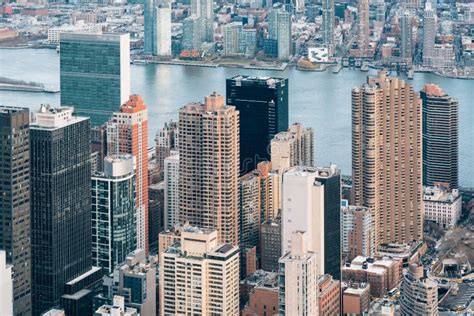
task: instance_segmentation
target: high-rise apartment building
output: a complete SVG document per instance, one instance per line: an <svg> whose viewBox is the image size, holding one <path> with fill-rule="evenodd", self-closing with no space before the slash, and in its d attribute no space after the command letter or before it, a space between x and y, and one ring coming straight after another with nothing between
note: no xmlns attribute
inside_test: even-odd
<svg viewBox="0 0 474 316"><path fill-rule="evenodd" d="M422 112L423 114L423 186L433 186L435 182L442 182L447 184L450 189L454 189L458 188L458 132L458 126L459 122L458 113L458 101L444 92L439 86L432 84L426 84L420 94L423 106Z"/></svg>
<svg viewBox="0 0 474 316"><path fill-rule="evenodd" d="M302 125L298 123L295 123L289 126L288 132L279 132L271 141L271 157L272 167L280 172L297 165L310 167L314 167L314 133L312 128L306 128Z"/></svg>
<svg viewBox="0 0 474 316"><path fill-rule="evenodd" d="M367 83L352 90L352 151L353 205L368 207L372 213L375 228L374 235L376 239L375 246L386 243L408 243L422 238L422 129L421 102L411 86L404 81L394 77L389 77L385 71L380 71L377 77L368 77Z"/></svg>
<svg viewBox="0 0 474 316"><path fill-rule="evenodd" d="M144 12L144 53L151 55L155 53L156 37L155 33L156 29L155 0L146 0L142 3L144 4L143 8Z"/></svg>
<svg viewBox="0 0 474 316"><path fill-rule="evenodd" d="M155 29L155 41L154 55L161 56L171 56L171 40L172 36L171 29L172 24L171 21L171 11L170 4L158 4L154 10L156 24Z"/></svg>
<svg viewBox="0 0 474 316"><path fill-rule="evenodd" d="M436 33L436 25L437 25L435 12L431 6L431 2L427 0L423 16L423 66L432 66L432 60L434 53L434 49Z"/></svg>
<svg viewBox="0 0 474 316"><path fill-rule="evenodd" d="M228 244L222 244L218 242L218 233L214 230L204 230L194 227L187 227L181 233L180 242L172 245L160 255L160 315L239 315L239 247Z"/></svg>
<svg viewBox="0 0 474 316"><path fill-rule="evenodd" d="M108 273L112 273L115 266L123 262L128 254L136 249L136 218L135 187L135 177L133 167L133 158L130 154L121 156L108 156L104 162L104 172L98 173L92 175L92 188L91 192L92 202L92 258L94 266L102 267Z"/></svg>
<svg viewBox="0 0 474 316"><path fill-rule="evenodd" d="M357 38L358 48L364 53L368 49L369 45L370 30L369 9L369 0L359 0L358 3L358 40Z"/></svg>
<svg viewBox="0 0 474 316"><path fill-rule="evenodd" d="M374 227L372 219L372 214L368 208L348 205L341 208L341 247L342 255L346 260L350 261L358 256L371 257L375 256L375 244Z"/></svg>
<svg viewBox="0 0 474 316"><path fill-rule="evenodd" d="M292 240L292 236L295 231L302 231L306 232L306 248L317 255L318 274L324 274L325 268L325 226L326 224L324 220L325 216L324 212L325 204L325 186L316 180L318 173L315 168L303 167L298 166L290 169L283 174L281 229L282 255L293 249Z"/></svg>
<svg viewBox="0 0 474 316"><path fill-rule="evenodd" d="M203 23L201 27L202 29L202 40L209 42L213 42L214 38L214 32L213 23L214 17L213 4L213 0L191 0L191 14L202 19Z"/></svg>
<svg viewBox="0 0 474 316"><path fill-rule="evenodd" d="M175 154L166 158L164 161L164 229L168 230L175 226L175 225L179 224L179 154Z"/></svg>
<svg viewBox="0 0 474 316"><path fill-rule="evenodd" d="M239 208L240 206L239 215L239 245L242 249L255 247L259 246L259 234L261 219L260 220L261 210L261 195L260 178L257 173L252 172L240 177L239 183L239 193L240 199Z"/></svg>
<svg viewBox="0 0 474 316"><path fill-rule="evenodd" d="M178 122L170 121L165 123L164 127L158 130L155 137L156 155L156 159L160 173L164 170L164 160L171 155L171 150L177 149L178 141Z"/></svg>
<svg viewBox="0 0 474 316"><path fill-rule="evenodd" d="M240 114L240 175L243 175L255 169L258 162L271 159L270 150L270 142L276 134L283 131L287 131L288 127L288 79L278 78L242 76L238 75L226 80L226 96L227 104L235 106Z"/></svg>
<svg viewBox="0 0 474 316"><path fill-rule="evenodd" d="M179 184L180 218L181 222L188 221L192 225L208 229L214 229L218 230L219 241L236 245L238 244L238 204L239 190L238 186L239 166L239 113L234 106L225 105L223 96L214 93L205 97L204 104L198 103L191 103L184 106L179 113Z"/></svg>
<svg viewBox="0 0 474 316"><path fill-rule="evenodd" d="M6 264L11 265L13 272L13 311L15 315L31 315L31 266L30 211L30 154L29 109L0 105L0 158L0 193L0 249L5 251ZM4 264L3 258L0 258L0 264Z"/></svg>
<svg viewBox="0 0 474 316"><path fill-rule="evenodd" d="M278 209L275 209L274 200L275 198L279 198L279 195L274 193L274 177L272 173L272 163L268 161L264 161L257 164L257 168L254 172L259 175L260 183L260 198L261 206L260 221L263 222L267 220L276 218L278 214Z"/></svg>
<svg viewBox="0 0 474 316"><path fill-rule="evenodd" d="M412 23L413 17L410 11L404 11L401 17L401 39L400 37L401 45L401 57L409 64L411 64L414 50L413 45L413 36Z"/></svg>
<svg viewBox="0 0 474 316"><path fill-rule="evenodd" d="M339 280L335 280L330 274L325 274L319 277L318 282L318 301L319 315L340 315L341 299L340 300L341 294L341 283Z"/></svg>
<svg viewBox="0 0 474 316"><path fill-rule="evenodd" d="M126 103L122 104L118 112L114 112L112 117L107 126L108 156L129 154L135 157L136 197L136 221L137 247L143 249L148 253L148 123L147 108L142 98L138 95L132 95Z"/></svg>
<svg viewBox="0 0 474 316"><path fill-rule="evenodd" d="M60 75L61 105L74 107L77 113L81 115L91 117L91 125L96 126L101 125L108 121L113 112L117 110L121 105L128 100L130 93L130 43L129 34L92 34L62 33L60 40Z"/></svg>
<svg viewBox="0 0 474 316"><path fill-rule="evenodd" d="M203 25L205 22L205 20L195 15L192 15L183 20L183 27L182 50L195 50L200 51L203 41Z"/></svg>
<svg viewBox="0 0 474 316"><path fill-rule="evenodd" d="M278 27L277 31L278 53L278 59L285 61L289 60L292 55L292 22L291 18L292 16L289 12L280 10L277 14L277 19Z"/></svg>
<svg viewBox="0 0 474 316"><path fill-rule="evenodd" d="M334 26L335 22L334 13L334 0L322 0L322 34L323 44L327 46L331 55L333 55L335 50L334 35Z"/></svg>
<svg viewBox="0 0 474 316"><path fill-rule="evenodd" d="M91 176L90 153L90 123L88 118L73 116L73 108L68 107L56 108L43 104L38 111L34 113L33 120L30 125L31 189L31 228L33 316L59 305L61 297L65 292L65 284L90 270L92 266L91 235Z"/></svg>
<svg viewBox="0 0 474 316"><path fill-rule="evenodd" d="M279 315L298 315L307 316L319 314L318 303L318 255L311 251L307 247L307 232L295 231L292 235L291 239L292 249L279 259L279 286L280 290L279 297Z"/></svg>
<svg viewBox="0 0 474 316"><path fill-rule="evenodd" d="M278 272L278 261L282 254L281 249L281 222L278 218L274 220L268 220L262 223L260 227L260 256L261 268L266 271Z"/></svg>
<svg viewBox="0 0 474 316"><path fill-rule="evenodd" d="M425 316L438 315L438 288L437 283L427 277L426 276L422 266L413 263L409 265L408 273L406 273L403 279L400 290L400 311L402 315L421 315Z"/></svg>

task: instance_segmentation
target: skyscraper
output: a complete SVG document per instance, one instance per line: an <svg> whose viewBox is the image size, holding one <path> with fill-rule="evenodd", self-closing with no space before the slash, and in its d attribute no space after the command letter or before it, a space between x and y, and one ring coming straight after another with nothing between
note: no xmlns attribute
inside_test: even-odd
<svg viewBox="0 0 474 316"><path fill-rule="evenodd" d="M181 232L180 243L173 244L161 254L160 259L160 309L161 315L239 315L239 250L237 246L219 243L217 239L218 233L214 230L208 230L195 227L187 227Z"/></svg>
<svg viewBox="0 0 474 316"><path fill-rule="evenodd" d="M367 206L372 213L375 227L376 246L385 243L408 243L422 238L422 129L421 102L411 86L404 81L394 77L388 77L386 71L380 71L377 77L368 77L367 83L352 90L352 156L353 204L357 206Z"/></svg>
<svg viewBox="0 0 474 316"><path fill-rule="evenodd" d="M155 4L155 0L145 0L144 3L144 52L151 55L155 53L156 41L156 25Z"/></svg>
<svg viewBox="0 0 474 316"><path fill-rule="evenodd" d="M413 45L413 40L412 21L413 17L410 11L405 11L401 18L401 57L410 65L412 61Z"/></svg>
<svg viewBox="0 0 474 316"><path fill-rule="evenodd" d="M6 264L12 265L13 275L13 311L15 315L29 315L31 311L31 266L30 211L30 152L29 145L30 141L29 130L29 109L6 106L0 106L0 155L1 159L0 184L0 249L5 250ZM2 257L0 264L4 264Z"/></svg>
<svg viewBox="0 0 474 316"><path fill-rule="evenodd" d="M295 315L310 316L319 314L318 305L318 255L308 249L307 244L307 232L295 231L291 236L292 249L279 259L279 290L279 315Z"/></svg>
<svg viewBox="0 0 474 316"><path fill-rule="evenodd" d="M352 261L356 256L372 257L375 255L374 240L375 240L373 223L370 211L365 207L360 207L348 205L341 208L341 250L346 261Z"/></svg>
<svg viewBox="0 0 474 316"><path fill-rule="evenodd" d="M81 115L91 117L91 125L96 126L104 124L110 117L123 103L127 101L130 94L130 45L129 34L90 34L62 33L60 41L60 75L61 105L74 107L77 113Z"/></svg>
<svg viewBox="0 0 474 316"><path fill-rule="evenodd" d="M449 189L454 189L458 188L458 101L444 92L439 86L428 83L420 93L423 107L423 186L434 186L434 182L442 182L448 184Z"/></svg>
<svg viewBox="0 0 474 316"><path fill-rule="evenodd" d="M340 280L341 262L341 255L340 242L341 238L340 229L340 217L341 195L341 181L340 168L339 170L335 164L328 167L318 167L317 172L316 181L323 185L324 195L324 274L330 274L335 280Z"/></svg>
<svg viewBox="0 0 474 316"><path fill-rule="evenodd" d="M369 0L359 0L358 3L358 38L357 42L358 44L358 48L364 53L368 49L369 43L370 30L369 11Z"/></svg>
<svg viewBox="0 0 474 316"><path fill-rule="evenodd" d="M181 222L188 221L193 225L208 229L218 229L218 241L238 245L238 205L239 137L239 113L234 106L227 106L224 102L224 97L214 93L205 97L204 104L198 103L191 103L184 106L179 113L179 184L180 216Z"/></svg>
<svg viewBox="0 0 474 316"><path fill-rule="evenodd" d="M171 150L176 149L178 142L178 123L171 121L165 123L164 127L158 130L155 137L156 154L156 158L158 166L160 172L163 172L164 168L164 160L171 155Z"/></svg>
<svg viewBox="0 0 474 316"><path fill-rule="evenodd" d="M278 28L277 32L278 50L278 59L285 61L289 60L292 54L292 27L291 14L286 11L278 11L277 18Z"/></svg>
<svg viewBox="0 0 474 316"><path fill-rule="evenodd" d="M423 16L423 66L431 66L431 59L433 58L436 33L436 16L435 12L431 6L431 2L427 1Z"/></svg>
<svg viewBox="0 0 474 316"><path fill-rule="evenodd" d="M125 260L126 256L136 249L136 227L135 178L133 168L133 158L130 154L121 156L109 156L105 159L104 166L104 172L93 174L92 179L92 256L93 264L102 268L108 273L112 273L114 268Z"/></svg>
<svg viewBox="0 0 474 316"><path fill-rule="evenodd" d="M402 315L421 315L425 316L432 315L438 315L438 287L436 282L426 277L423 267L415 263L411 263L407 272L403 278L400 289L400 311Z"/></svg>
<svg viewBox="0 0 474 316"><path fill-rule="evenodd" d="M168 230L175 226L175 225L179 224L179 154L175 154L166 158L164 161L164 229Z"/></svg>
<svg viewBox="0 0 474 316"><path fill-rule="evenodd" d="M154 15L155 14L155 40L154 55L161 56L171 56L171 40L172 36L171 31L171 10L168 4L160 4L155 7Z"/></svg>
<svg viewBox="0 0 474 316"><path fill-rule="evenodd" d="M334 16L334 0L322 0L322 30L323 44L327 45L329 49L331 55L334 54L335 45L334 44L334 25L335 21Z"/></svg>
<svg viewBox="0 0 474 316"><path fill-rule="evenodd" d="M192 15L183 20L183 26L182 49L185 50L201 50L201 46L203 42L202 37L203 39L203 24L205 21L201 18L195 15Z"/></svg>
<svg viewBox="0 0 474 316"><path fill-rule="evenodd" d="M263 222L260 227L260 251L261 269L267 271L278 272L278 261L281 256L281 223L279 219L276 220L268 220Z"/></svg>
<svg viewBox="0 0 474 316"><path fill-rule="evenodd" d="M261 209L261 201L260 196L261 192L260 183L260 178L257 173L251 172L241 177L239 183L240 208L239 213L240 220L239 221L239 232L240 236L239 241L239 246L243 249L248 249L259 246L259 234L261 219L260 221Z"/></svg>
<svg viewBox="0 0 474 316"><path fill-rule="evenodd" d="M195 15L203 20L203 24L201 25L202 31L202 40L209 42L213 42L214 38L213 19L214 21L213 0L191 0L191 15Z"/></svg>
<svg viewBox="0 0 474 316"><path fill-rule="evenodd" d="M288 130L288 79L278 78L242 76L238 75L226 80L226 96L227 104L235 106L240 114L240 174L242 175L255 169L258 162L270 159L270 142L277 133Z"/></svg>
<svg viewBox="0 0 474 316"><path fill-rule="evenodd" d="M56 108L43 104L34 115L33 121L30 125L31 189L31 223L33 316L60 304L61 297L65 292L66 283L90 270L92 266L91 235L91 198L90 184L91 176L90 153L90 124L88 118L72 116L73 108L68 107Z"/></svg>
<svg viewBox="0 0 474 316"><path fill-rule="evenodd" d="M137 247L143 249L148 253L148 120L147 109L142 98L138 95L132 95L127 102L121 106L119 112L114 112L112 118L108 123L107 127L108 155L112 156L117 155L129 154L135 157L136 161L135 173L136 177L136 206L137 212L136 217L137 231Z"/></svg>

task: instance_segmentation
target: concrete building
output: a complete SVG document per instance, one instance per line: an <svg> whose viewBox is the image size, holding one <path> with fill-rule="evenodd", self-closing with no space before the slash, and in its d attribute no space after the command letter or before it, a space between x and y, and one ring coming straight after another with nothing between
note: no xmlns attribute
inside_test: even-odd
<svg viewBox="0 0 474 316"><path fill-rule="evenodd" d="M2 313L2 307L0 307L0 315L4 314L27 315L31 314L31 288L32 284L31 267L30 198L30 148L29 109L6 106L0 106L0 153L2 167L0 174L0 249L4 250L0 259L1 271L12 269L14 274L13 283L13 297L9 291L10 284L0 288L5 289L6 297L1 299L0 306L5 302L5 311L13 304L13 310L9 313ZM8 278L1 281L7 282ZM5 259L8 266L5 266Z"/></svg>
<svg viewBox="0 0 474 316"><path fill-rule="evenodd" d="M412 28L413 28L412 24L413 16L409 10L403 12L402 16L400 17L401 21L400 25L401 29L401 34L400 38L401 46L400 45L401 51L401 56L404 61L410 66L412 62L414 47L413 42L413 32Z"/></svg>
<svg viewBox="0 0 474 316"><path fill-rule="evenodd" d="M295 123L289 126L288 132L279 132L271 141L271 155L272 167L280 172L297 165L310 167L314 167L314 132L312 128L305 128L301 123Z"/></svg>
<svg viewBox="0 0 474 316"><path fill-rule="evenodd" d="M270 219L276 218L278 214L278 208L275 209L274 200L275 198L279 198L278 193L276 194L274 191L274 177L272 171L271 173L272 165L270 161L264 161L257 164L257 168L255 172L258 176L260 180L260 200L261 204L260 223Z"/></svg>
<svg viewBox="0 0 474 316"><path fill-rule="evenodd" d="M94 266L102 267L108 273L112 273L116 265L122 263L128 254L137 248L136 237L136 227L135 178L133 167L133 158L130 154L122 156L108 156L104 162L104 172L93 174L91 195L92 199L92 258Z"/></svg>
<svg viewBox="0 0 474 316"><path fill-rule="evenodd" d="M368 77L367 83L352 90L352 196L354 205L367 207L372 213L374 224L375 248L380 244L395 243L406 243L422 239L423 232L422 203L422 129L421 102L411 86L401 79L387 76L386 71L380 71L377 77ZM388 115L391 119L387 120Z"/></svg>
<svg viewBox="0 0 474 316"><path fill-rule="evenodd" d="M195 50L200 51L203 43L203 25L205 22L203 19L195 15L192 15L183 20L183 27L182 50Z"/></svg>
<svg viewBox="0 0 474 316"><path fill-rule="evenodd" d="M331 56L335 53L334 30L335 19L334 16L334 0L323 0L322 3L322 36L323 44L329 48L329 52Z"/></svg>
<svg viewBox="0 0 474 316"><path fill-rule="evenodd" d="M135 157L136 198L136 224L137 248L144 249L148 254L148 159L148 119L147 108L141 96L137 95L131 95L128 101L122 104L118 112L114 112L112 117L107 126L108 156L128 154Z"/></svg>
<svg viewBox="0 0 474 316"><path fill-rule="evenodd" d="M257 38L256 29L252 29L244 28L242 22L232 22L222 26L222 30L224 38L224 44L223 42L225 56L242 56L251 57L255 55L256 40Z"/></svg>
<svg viewBox="0 0 474 316"><path fill-rule="evenodd" d="M189 223L184 223L181 225L175 225L175 226L163 231L159 233L158 252L158 257L160 257L163 252L169 247L177 242L179 242L181 238L181 235L182 231L189 227L190 227Z"/></svg>
<svg viewBox="0 0 474 316"><path fill-rule="evenodd" d="M90 123L88 118L73 116L74 109L70 107L54 107L42 104L38 112L34 112L30 126L30 155L33 159L30 164L31 210L32 284L33 315L38 315L54 306L63 306L68 315L78 308L81 312L92 313L92 305L86 306L90 303L88 295L89 289L101 276L100 269L92 267L91 230L91 173L90 150Z"/></svg>
<svg viewBox="0 0 474 316"><path fill-rule="evenodd" d="M171 228L179 223L179 154L175 154L164 159L164 230L172 229Z"/></svg>
<svg viewBox="0 0 474 316"><path fill-rule="evenodd" d="M238 215L238 204L239 190L238 186L239 156L239 112L232 106L225 105L223 96L214 93L205 97L204 103L190 103L180 109L179 116L179 152L180 156L179 167L179 182L180 218L181 222L189 221L191 225L209 229L218 229L219 241L237 245L239 236L238 229L239 222Z"/></svg>
<svg viewBox="0 0 474 316"><path fill-rule="evenodd" d="M340 315L340 308L341 304L340 299L340 280L334 280L330 274L326 274L318 278L318 301L319 315Z"/></svg>
<svg viewBox="0 0 474 316"><path fill-rule="evenodd" d="M292 22L291 18L292 16L289 12L283 11L277 11L277 19L278 27L277 31L278 53L278 59L284 61L289 60L293 54L292 43Z"/></svg>
<svg viewBox="0 0 474 316"><path fill-rule="evenodd" d="M438 288L437 283L427 278L423 270L423 266L416 264L410 264L407 274L404 276L400 291L400 311L402 315L438 315Z"/></svg>
<svg viewBox="0 0 474 316"><path fill-rule="evenodd" d="M2 294L0 297L0 315L14 315L14 297L13 293L14 289L13 284L13 273L11 265L7 264L6 251L0 249L0 286L2 290Z"/></svg>
<svg viewBox="0 0 474 316"><path fill-rule="evenodd" d="M113 112L129 99L130 93L130 41L129 34L96 34L62 33L60 40L60 75L61 105L74 107L78 115L91 117L91 124L96 127L108 121Z"/></svg>
<svg viewBox="0 0 474 316"><path fill-rule="evenodd" d="M451 44L435 44L434 47L434 53L432 59L432 67L435 68L444 68L451 69L455 67L455 50L453 45Z"/></svg>
<svg viewBox="0 0 474 316"><path fill-rule="evenodd" d="M202 19L203 23L201 27L202 29L202 40L209 42L213 42L214 38L214 28L213 23L214 17L213 4L213 0L191 0L191 15L194 15Z"/></svg>
<svg viewBox="0 0 474 316"><path fill-rule="evenodd" d="M239 127L240 133L240 175L243 175L254 170L259 162L263 161L267 161L271 158L269 150L270 142L277 133L288 130L288 79L278 78L242 76L238 75L226 80L226 103L235 107L239 111L240 117Z"/></svg>
<svg viewBox="0 0 474 316"><path fill-rule="evenodd" d="M342 280L347 283L353 282L364 283L370 283L370 295L377 297L383 297L387 292L396 287L397 287L400 282L402 274L402 260L398 259L391 259L386 257L378 259L369 258L358 256L352 262L345 265L342 269Z"/></svg>
<svg viewBox="0 0 474 316"><path fill-rule="evenodd" d="M308 249L307 232L295 231L292 235L292 249L279 259L279 286L280 290L279 295L279 315L300 315L305 316L318 315L318 264L317 255Z"/></svg>
<svg viewBox="0 0 474 316"><path fill-rule="evenodd" d="M171 27L172 26L171 19L171 9L168 4L159 4L154 8L155 22L156 20L155 33L155 38L154 42L155 44L154 51L154 55L161 56L171 56L171 40L172 36Z"/></svg>
<svg viewBox="0 0 474 316"><path fill-rule="evenodd" d="M420 94L423 106L422 112L423 114L423 186L433 186L435 182L442 182L448 184L449 189L457 189L459 185L458 182L459 149L458 140L459 126L458 109L459 105L456 99L446 94L439 86L432 84L426 84Z"/></svg>
<svg viewBox="0 0 474 316"><path fill-rule="evenodd" d="M125 300L123 296L115 295L113 298L113 304L111 305L102 305L100 308L95 311L94 316L138 316L137 311L135 308L125 307Z"/></svg>
<svg viewBox="0 0 474 316"><path fill-rule="evenodd" d="M144 14L144 53L151 55L155 52L156 42L155 43L156 37L155 33L156 29L155 0L146 0L142 3L144 4L143 8Z"/></svg>
<svg viewBox="0 0 474 316"><path fill-rule="evenodd" d="M462 209L462 195L460 194L458 189L454 189L450 190L441 183L435 183L435 186L431 187L425 187L423 196L424 206L424 219L430 221L436 222L441 227L447 229L456 226L457 223L461 215Z"/></svg>
<svg viewBox="0 0 474 316"><path fill-rule="evenodd" d="M261 211L261 201L260 194L261 196L260 179L258 174L250 173L240 177L239 183L239 195L240 199L239 204L240 209L239 212L239 246L244 249L246 248L259 247L259 237L261 218L260 219Z"/></svg>
<svg viewBox="0 0 474 316"><path fill-rule="evenodd" d="M344 289L342 294L343 300L342 304L343 310L343 315L362 315L369 310L370 302L370 284L366 283L354 283L349 285L346 289Z"/></svg>
<svg viewBox="0 0 474 316"><path fill-rule="evenodd" d="M425 8L423 16L423 65L428 67L432 65L432 60L434 53L435 38L437 32L436 28L437 24L436 18L437 19L435 12L431 6L431 2L426 0Z"/></svg>
<svg viewBox="0 0 474 316"><path fill-rule="evenodd" d="M230 245L218 243L218 234L216 230L204 230L194 227L188 227L181 232L180 242L174 244L160 255L160 315L188 314L199 315L239 315L239 247Z"/></svg>
<svg viewBox="0 0 474 316"><path fill-rule="evenodd" d="M266 271L278 272L278 261L281 256L281 223L279 219L275 220L268 220L263 222L260 226L260 260L261 268Z"/></svg>
<svg viewBox="0 0 474 316"><path fill-rule="evenodd" d="M267 280L256 286L251 292L249 296L249 301L247 306L243 310L243 316L251 316L266 315L270 316L274 315L278 315L279 301L279 293L278 282L276 278L276 282L267 282Z"/></svg>
<svg viewBox="0 0 474 316"><path fill-rule="evenodd" d="M171 156L171 151L177 149L178 145L178 123L171 120L171 121L165 123L164 127L158 130L155 137L155 141L156 159L160 173L164 171L164 162L165 158Z"/></svg>
<svg viewBox="0 0 474 316"><path fill-rule="evenodd" d="M358 2L358 36L357 41L358 47L363 53L365 56L365 52L369 48L370 32L369 9L369 0L362 0Z"/></svg>
<svg viewBox="0 0 474 316"><path fill-rule="evenodd" d="M146 255L144 249L138 249L128 255L124 263L116 269L119 271L114 272L114 276L118 274L118 284L114 284L117 289L117 294L125 298L125 306L135 309L139 315L155 315L157 307L156 296L156 264L150 260L146 259Z"/></svg>
<svg viewBox="0 0 474 316"><path fill-rule="evenodd" d="M374 227L372 219L372 215L368 208L347 205L346 207L341 207L341 247L342 255L346 260L351 261L356 257L359 256L371 257L375 255L375 244Z"/></svg>

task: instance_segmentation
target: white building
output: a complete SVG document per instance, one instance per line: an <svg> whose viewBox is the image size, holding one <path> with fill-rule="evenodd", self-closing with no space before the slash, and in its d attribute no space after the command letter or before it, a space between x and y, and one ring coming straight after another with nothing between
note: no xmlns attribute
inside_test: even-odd
<svg viewBox="0 0 474 316"><path fill-rule="evenodd" d="M458 189L454 189L450 191L440 183L435 183L435 186L431 187L425 187L423 196L424 204L424 219L436 222L440 227L447 228L455 226L461 215L462 205L462 199Z"/></svg>
<svg viewBox="0 0 474 316"><path fill-rule="evenodd" d="M177 153L164 159L164 182L165 186L164 191L164 226L165 230L171 229L174 226L179 223L179 155Z"/></svg>
<svg viewBox="0 0 474 316"><path fill-rule="evenodd" d="M181 234L180 242L170 246L160 257L160 315L239 315L239 247L228 244L218 244L218 235L216 230L204 230L194 227L186 227Z"/></svg>
<svg viewBox="0 0 474 316"><path fill-rule="evenodd" d="M371 257L375 255L375 249L374 226L371 213L368 208L349 205L341 207L341 250L343 255L349 260L351 260L357 256Z"/></svg>
<svg viewBox="0 0 474 316"><path fill-rule="evenodd" d="M13 287L12 270L12 266L6 264L6 252L0 249L0 287L1 291L0 300L0 315L13 315Z"/></svg>
<svg viewBox="0 0 474 316"><path fill-rule="evenodd" d="M137 316L137 309L128 307L125 307L125 300L123 296L115 295L113 298L113 305L103 305L97 309L94 315L95 316Z"/></svg>
<svg viewBox="0 0 474 316"><path fill-rule="evenodd" d="M324 186L320 182L316 180L318 173L316 168L304 167L297 166L290 169L283 174L282 197L282 217L281 221L282 225L282 255L292 250L292 234L296 231L303 231L307 233L307 250L316 253L318 260L318 267L323 274L324 268L324 258L325 254L324 239Z"/></svg>
<svg viewBox="0 0 474 316"><path fill-rule="evenodd" d="M307 316L319 315L318 302L318 276L317 255L313 252L309 251L307 247L307 232L295 231L291 237L293 246L290 252L281 257L279 261L280 268L279 287L279 315L286 315L290 316L294 315Z"/></svg>
<svg viewBox="0 0 474 316"><path fill-rule="evenodd" d="M171 27L172 26L171 19L171 10L169 5L163 4L155 7L156 21L156 40L155 38L156 46L156 50L155 55L160 56L171 56L171 40L172 36Z"/></svg>

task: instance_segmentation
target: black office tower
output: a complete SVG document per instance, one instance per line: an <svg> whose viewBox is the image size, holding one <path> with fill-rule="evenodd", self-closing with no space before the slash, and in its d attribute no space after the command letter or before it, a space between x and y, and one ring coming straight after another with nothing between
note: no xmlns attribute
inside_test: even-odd
<svg viewBox="0 0 474 316"><path fill-rule="evenodd" d="M13 305L14 315L31 315L31 257L30 234L30 166L29 143L29 109L0 105L0 250L5 250L7 263L13 265Z"/></svg>
<svg viewBox="0 0 474 316"><path fill-rule="evenodd" d="M433 186L435 182L442 182L447 183L450 189L454 189L458 188L458 101L448 95L439 87L435 85L429 84L420 92L422 101L423 129L423 186Z"/></svg>
<svg viewBox="0 0 474 316"><path fill-rule="evenodd" d="M53 307L61 306L61 297L66 294L67 282L78 283L77 278L86 272L91 270L92 264L91 237L91 200L90 123L88 118L76 117L72 115L73 109L68 107L56 108L43 104L39 111L34 114L34 118L30 126L31 174L32 267L33 314L37 315Z"/></svg>
<svg viewBox="0 0 474 316"><path fill-rule="evenodd" d="M324 185L324 248L325 256L324 263L325 269L324 273L332 275L334 279L341 280L341 249L340 244L341 240L340 225L341 186L341 179L340 170L334 165L329 166L331 167L317 168L317 176L316 180Z"/></svg>
<svg viewBox="0 0 474 316"><path fill-rule="evenodd" d="M242 76L238 75L228 79L226 83L226 101L228 105L235 106L240 113L240 174L243 175L255 169L258 162L270 160L270 141L276 134L283 131L287 131L289 123L288 110L288 79L279 78Z"/></svg>

